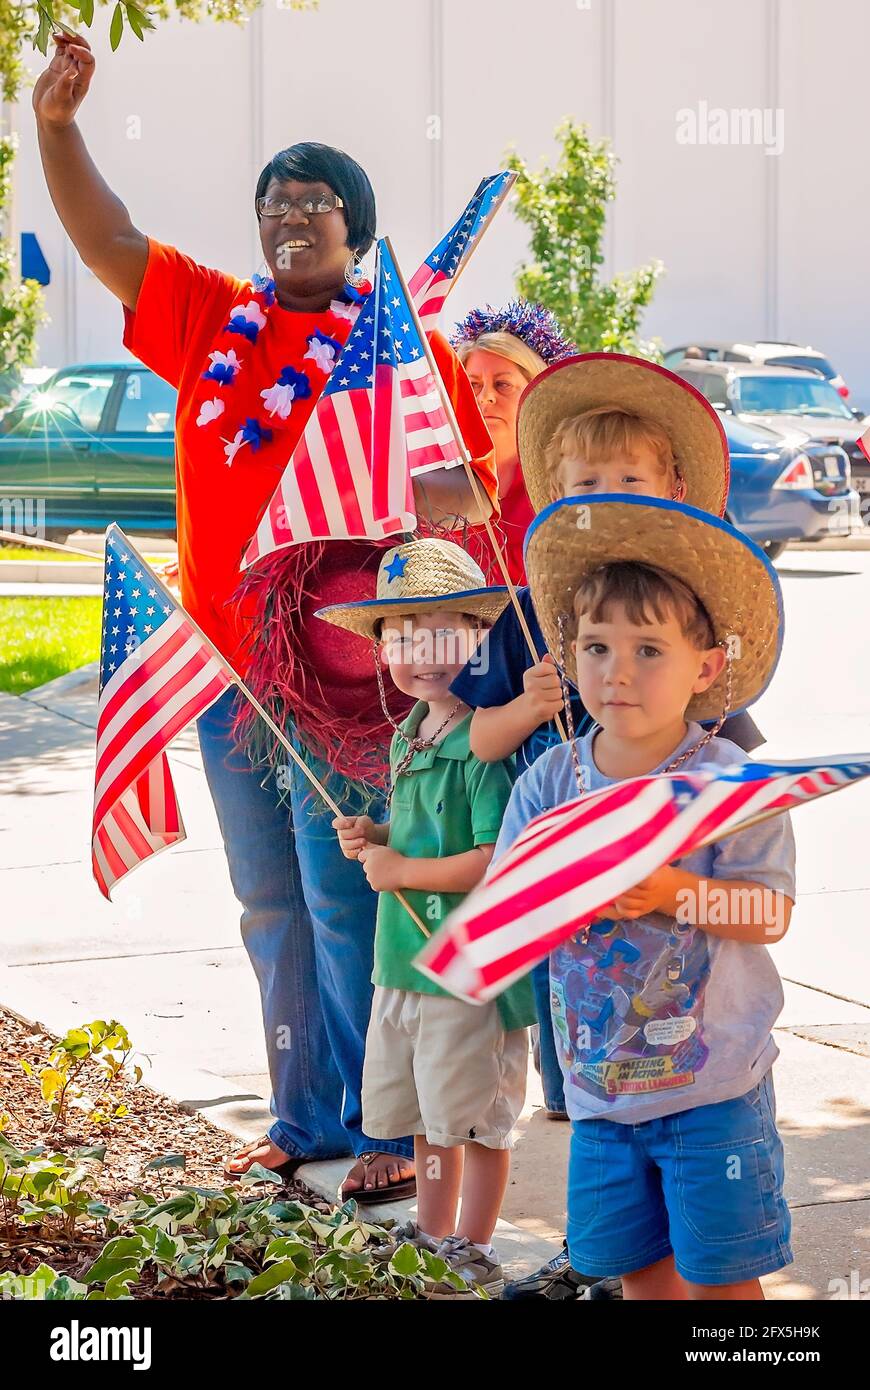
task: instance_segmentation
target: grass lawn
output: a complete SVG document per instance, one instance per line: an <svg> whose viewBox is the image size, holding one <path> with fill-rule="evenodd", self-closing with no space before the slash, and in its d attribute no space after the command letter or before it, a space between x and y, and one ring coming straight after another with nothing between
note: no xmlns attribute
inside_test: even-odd
<svg viewBox="0 0 870 1390"><path fill-rule="evenodd" d="M101 597L86 596L51 598L0 596L0 691L18 695L100 657L100 638Z"/></svg>
<svg viewBox="0 0 870 1390"><path fill-rule="evenodd" d="M86 554L72 554L62 551L39 547L6 545L0 544L0 561L59 562L75 562L87 564L88 560ZM158 565L175 558L174 554L164 553L159 555L144 555L145 560L152 565ZM103 553L99 552L90 556L94 563L101 564L103 560Z"/></svg>

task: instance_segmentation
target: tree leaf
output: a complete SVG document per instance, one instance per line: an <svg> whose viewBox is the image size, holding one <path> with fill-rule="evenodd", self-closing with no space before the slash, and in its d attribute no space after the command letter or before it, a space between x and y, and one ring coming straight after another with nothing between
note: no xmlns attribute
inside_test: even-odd
<svg viewBox="0 0 870 1390"><path fill-rule="evenodd" d="M50 1103L64 1084L64 1077L56 1068L45 1067L40 1074L40 1087L43 1100Z"/></svg>
<svg viewBox="0 0 870 1390"><path fill-rule="evenodd" d="M104 1295L107 1300L114 1300L124 1298L128 1293L129 1285L138 1281L141 1271L141 1265L120 1270L105 1282Z"/></svg>
<svg viewBox="0 0 870 1390"><path fill-rule="evenodd" d="M116 3L110 26L110 45L113 52L116 51L121 41L123 29L123 11L120 3Z"/></svg>
<svg viewBox="0 0 870 1390"><path fill-rule="evenodd" d="M89 1284L102 1283L121 1272L135 1267L138 1270L148 1253L147 1248L140 1236L122 1236L109 1241L97 1259L83 1275L84 1281Z"/></svg>
<svg viewBox="0 0 870 1390"><path fill-rule="evenodd" d="M73 1151L76 1161L85 1160L94 1160L102 1163L105 1159L107 1146L104 1144L96 1145L79 1148Z"/></svg>
<svg viewBox="0 0 870 1390"><path fill-rule="evenodd" d="M144 41L144 35L142 22L143 16L135 5L127 4L125 7L129 26L140 41Z"/></svg>
<svg viewBox="0 0 870 1390"><path fill-rule="evenodd" d="M94 15L94 0L80 0L79 9L82 23L88 27L92 24Z"/></svg>
<svg viewBox="0 0 870 1390"><path fill-rule="evenodd" d="M170 1153L169 1154L161 1155L149 1161L144 1167L144 1171L153 1171L166 1168L184 1170L186 1166L186 1154Z"/></svg>
<svg viewBox="0 0 870 1390"><path fill-rule="evenodd" d="M60 27L54 19L51 7L51 0L45 0L38 6L39 22L37 32L32 41L34 46L47 57L49 41L55 28Z"/></svg>
<svg viewBox="0 0 870 1390"><path fill-rule="evenodd" d="M416 1247L409 1243L402 1243L390 1259L388 1268L392 1273L406 1278L418 1274L422 1267L421 1257Z"/></svg>
<svg viewBox="0 0 870 1390"><path fill-rule="evenodd" d="M61 1041L60 1045L62 1049L78 1058L82 1058L88 1055L91 1049L91 1040L87 1032L82 1029L74 1029L69 1031Z"/></svg>
<svg viewBox="0 0 870 1390"><path fill-rule="evenodd" d="M241 1297L245 1299L252 1299L263 1295L283 1283L298 1280L299 1272L292 1260L286 1260L275 1264L252 1279L247 1285Z"/></svg>
<svg viewBox="0 0 870 1390"><path fill-rule="evenodd" d="M280 1175L258 1163L254 1163L240 1178L242 1185L251 1185L257 1182L267 1182L279 1186L283 1185L283 1179Z"/></svg>

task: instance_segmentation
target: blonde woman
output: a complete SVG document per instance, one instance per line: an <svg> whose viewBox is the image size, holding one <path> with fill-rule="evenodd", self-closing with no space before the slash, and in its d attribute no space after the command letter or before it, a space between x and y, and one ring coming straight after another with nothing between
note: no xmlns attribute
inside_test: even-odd
<svg viewBox="0 0 870 1390"><path fill-rule="evenodd" d="M550 365L575 351L573 345L563 336L553 316L540 306L517 300L498 310L489 306L471 311L459 325L451 340L466 371L494 444L501 518L496 532L505 552L510 575L514 584L526 584L522 551L525 534L535 514L526 492L517 452L516 423L519 400L527 385ZM501 583L501 573L489 565L490 582Z"/></svg>

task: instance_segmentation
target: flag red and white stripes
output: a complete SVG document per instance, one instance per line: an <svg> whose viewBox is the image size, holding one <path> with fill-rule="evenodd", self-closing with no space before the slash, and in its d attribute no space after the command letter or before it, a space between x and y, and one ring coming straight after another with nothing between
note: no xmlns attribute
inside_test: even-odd
<svg viewBox="0 0 870 1390"><path fill-rule="evenodd" d="M870 756L862 755L847 762L748 764L732 769L700 768L678 774L643 777L621 782L557 807L533 820L493 868L484 883L461 904L416 958L415 967L455 994L477 1002L490 1000L545 957L556 945L589 923L596 913L660 867L726 835L870 775Z"/></svg>
<svg viewBox="0 0 870 1390"><path fill-rule="evenodd" d="M424 330L429 331L435 327L445 301L477 244L516 181L516 174L507 170L483 179L460 216L409 280L408 289Z"/></svg>
<svg viewBox="0 0 870 1390"><path fill-rule="evenodd" d="M115 526L107 533L103 639L96 747L95 789L92 834L92 865L97 883L106 898L117 881L152 855L186 837L165 751L170 741L222 694L232 682L228 669Z"/></svg>
<svg viewBox="0 0 870 1390"><path fill-rule="evenodd" d="M362 304L352 332L244 555L245 567L283 547L317 539L352 538L377 540L417 528L411 473L462 464L464 456L442 402L442 394L388 247L380 242L375 287Z"/></svg>

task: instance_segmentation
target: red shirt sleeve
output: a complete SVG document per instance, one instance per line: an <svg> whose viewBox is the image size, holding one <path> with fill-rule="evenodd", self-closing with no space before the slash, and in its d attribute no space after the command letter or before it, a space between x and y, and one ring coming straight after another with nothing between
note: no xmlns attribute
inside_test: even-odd
<svg viewBox="0 0 870 1390"><path fill-rule="evenodd" d="M430 336L431 347L456 415L457 421L472 459L471 466L493 503L493 517L499 517L498 486L493 443L482 416L465 370L446 338L436 330Z"/></svg>
<svg viewBox="0 0 870 1390"><path fill-rule="evenodd" d="M124 345L141 361L177 389L192 350L202 357L203 343L214 340L222 316L226 313L242 282L220 271L202 266L173 247L149 238L148 260L135 311L124 306Z"/></svg>

